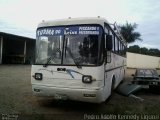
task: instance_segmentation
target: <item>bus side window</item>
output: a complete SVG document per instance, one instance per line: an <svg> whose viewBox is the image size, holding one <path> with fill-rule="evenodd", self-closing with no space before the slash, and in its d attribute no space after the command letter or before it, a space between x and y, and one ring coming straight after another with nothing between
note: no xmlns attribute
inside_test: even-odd
<svg viewBox="0 0 160 120"><path fill-rule="evenodd" d="M124 46L122 42L121 46L122 50L122 56L124 56L124 47L122 46Z"/></svg>
<svg viewBox="0 0 160 120"><path fill-rule="evenodd" d="M123 54L125 54L124 47L123 43L122 46L122 56L126 56Z"/></svg>
<svg viewBox="0 0 160 120"><path fill-rule="evenodd" d="M115 50L114 48L116 54L117 52L118 54L118 40L116 36L115 37Z"/></svg>
<svg viewBox="0 0 160 120"><path fill-rule="evenodd" d="M121 47L121 51L120 52L123 57L123 52L122 43L121 41L120 49Z"/></svg>
<svg viewBox="0 0 160 120"><path fill-rule="evenodd" d="M111 30L109 33L109 35L113 36L112 37L112 51L114 51L114 35Z"/></svg>
<svg viewBox="0 0 160 120"><path fill-rule="evenodd" d="M111 31L112 39L112 51L114 52L115 47L114 42L114 35Z"/></svg>
<svg viewBox="0 0 160 120"><path fill-rule="evenodd" d="M115 41L114 36L112 36L112 37L112 43L113 47L112 50L114 53L115 44L114 40Z"/></svg>
<svg viewBox="0 0 160 120"><path fill-rule="evenodd" d="M124 45L124 55L126 58L126 49L127 49Z"/></svg>
<svg viewBox="0 0 160 120"><path fill-rule="evenodd" d="M121 55L121 42L119 40L118 44L119 43L118 45L119 49L119 55Z"/></svg>

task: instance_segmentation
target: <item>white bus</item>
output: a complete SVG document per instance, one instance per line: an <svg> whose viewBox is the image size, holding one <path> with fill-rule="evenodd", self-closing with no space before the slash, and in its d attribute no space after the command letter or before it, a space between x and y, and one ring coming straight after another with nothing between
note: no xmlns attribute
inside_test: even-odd
<svg viewBox="0 0 160 120"><path fill-rule="evenodd" d="M74 19L70 18L61 20L51 21L44 21L38 25L36 33L36 57L34 65L32 65L31 77L31 81L33 94L37 96L52 97L56 99L60 99L64 100L68 99L72 100L89 102L98 103L104 102L111 94L112 90L114 90L123 79L125 74L126 63L125 52L126 44L123 38L119 35L117 30L115 31L111 26L105 19L99 17L97 18L78 18Z"/></svg>

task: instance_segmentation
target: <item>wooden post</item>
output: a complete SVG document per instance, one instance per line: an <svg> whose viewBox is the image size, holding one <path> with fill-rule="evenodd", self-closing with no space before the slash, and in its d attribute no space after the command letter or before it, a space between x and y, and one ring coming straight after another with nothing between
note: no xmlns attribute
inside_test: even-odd
<svg viewBox="0 0 160 120"><path fill-rule="evenodd" d="M23 63L25 64L26 58L26 39L24 42L24 59Z"/></svg>
<svg viewBox="0 0 160 120"><path fill-rule="evenodd" d="M1 35L0 39L1 37L0 42L1 40L0 44L1 42L0 47L0 64L2 64L2 60L3 52L3 37Z"/></svg>

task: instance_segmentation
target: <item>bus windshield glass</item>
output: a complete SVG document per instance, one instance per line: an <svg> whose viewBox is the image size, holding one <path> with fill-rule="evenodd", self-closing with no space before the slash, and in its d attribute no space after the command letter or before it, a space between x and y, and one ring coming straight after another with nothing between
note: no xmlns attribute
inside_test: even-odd
<svg viewBox="0 0 160 120"><path fill-rule="evenodd" d="M75 65L76 63L79 65L97 65L101 63L103 59L103 54L101 45L102 35L102 27L98 25L78 25L74 26L56 27L49 27L39 28L37 29L36 50L36 59L35 64L62 65Z"/></svg>

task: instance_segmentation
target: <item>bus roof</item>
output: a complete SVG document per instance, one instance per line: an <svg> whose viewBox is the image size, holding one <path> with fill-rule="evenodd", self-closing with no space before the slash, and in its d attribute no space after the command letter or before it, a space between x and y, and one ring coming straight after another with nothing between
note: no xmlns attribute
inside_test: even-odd
<svg viewBox="0 0 160 120"><path fill-rule="evenodd" d="M39 27L54 26L69 25L84 24L99 24L103 26L104 26L104 22L108 23L108 21L103 18L97 17L93 17L89 18L74 18L62 19L49 21L45 21L41 22L38 26L39 29Z"/></svg>

